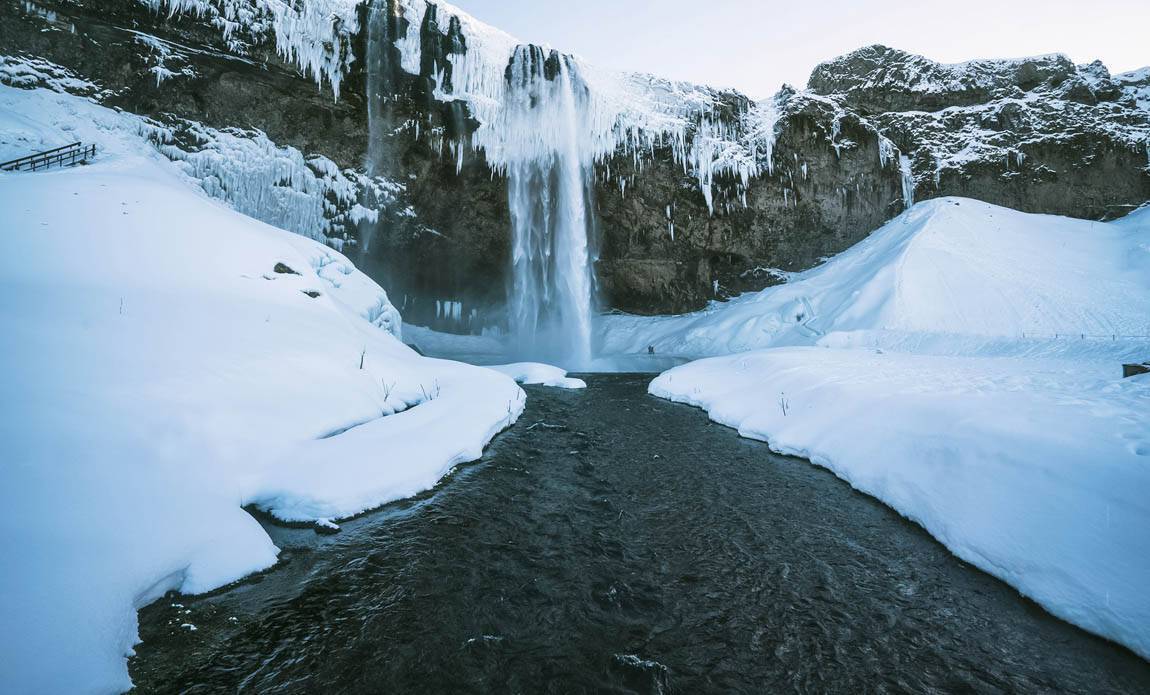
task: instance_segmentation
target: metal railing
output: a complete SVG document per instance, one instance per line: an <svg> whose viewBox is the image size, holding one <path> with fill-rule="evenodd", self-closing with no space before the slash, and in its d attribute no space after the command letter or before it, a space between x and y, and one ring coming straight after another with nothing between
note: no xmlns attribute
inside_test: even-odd
<svg viewBox="0 0 1150 695"><path fill-rule="evenodd" d="M35 171L56 166L72 166L85 163L96 155L96 148L95 144L85 146L80 141L65 146L30 155L0 164L0 170L7 171Z"/></svg>

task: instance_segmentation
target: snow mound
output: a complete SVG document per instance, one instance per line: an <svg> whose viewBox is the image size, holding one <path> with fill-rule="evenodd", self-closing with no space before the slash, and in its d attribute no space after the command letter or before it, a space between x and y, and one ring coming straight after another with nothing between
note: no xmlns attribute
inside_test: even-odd
<svg viewBox="0 0 1150 695"><path fill-rule="evenodd" d="M135 610L170 590L198 593L214 589L276 563L277 548L243 507L252 504L284 520L326 523L432 487L456 464L477 459L491 437L518 419L526 398L514 381L490 370L421 357L398 341L400 321L386 294L340 254L309 239L257 222L211 199L148 145L139 120L78 99L39 92L2 93L4 103L34 107L0 113L0 153L70 137L98 143L101 152L93 165L49 172L0 174L0 224L8 243L0 263L0 443L0 531L6 539L0 566L0 683L17 692L112 692L130 688L125 660L137 638ZM76 130L64 129L70 113Z"/></svg>
<svg viewBox="0 0 1150 695"><path fill-rule="evenodd" d="M496 365L488 368L510 377L518 383L528 385L542 385L548 387L568 389L585 389L587 386L585 382L579 379L567 377L567 372L559 367L537 363L517 363L506 365Z"/></svg>
<svg viewBox="0 0 1150 695"><path fill-rule="evenodd" d="M774 346L814 344L833 332L866 332L883 341L921 339L926 335L963 336L987 343L1020 340L1060 341L1093 339L1113 343L1150 338L1150 210L1144 209L1114 223L1099 223L1045 215L1033 215L967 199L943 198L918 204L851 249L781 285L688 315L653 319L627 316L604 317L605 352L637 353L653 345L659 353L695 356L718 355Z"/></svg>

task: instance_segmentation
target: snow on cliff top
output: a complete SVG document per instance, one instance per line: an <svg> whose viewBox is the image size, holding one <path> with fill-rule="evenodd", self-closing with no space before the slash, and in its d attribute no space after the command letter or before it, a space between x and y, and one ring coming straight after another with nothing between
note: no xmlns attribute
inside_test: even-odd
<svg viewBox="0 0 1150 695"><path fill-rule="evenodd" d="M331 248L247 218L210 199L139 137L140 120L67 95L0 87L0 152L9 153L81 139L101 146L96 163L68 170L0 174L0 223L8 242L0 264L0 380L4 397L0 422L0 531L7 540L0 564L0 683L18 693L111 692L129 688L125 659L136 639L135 610L170 590L206 592L274 564L278 552L267 535L241 507L251 504L289 521L338 519L429 488L455 465L479 457L487 441L519 416L525 396L512 380L491 370L421 358L394 337L399 321L384 292Z"/></svg>
<svg viewBox="0 0 1150 695"><path fill-rule="evenodd" d="M871 45L821 63L813 70L809 83L810 89L823 94L844 92L853 89L901 89L927 93L961 92L973 89L991 89L1011 85L1035 84L1056 76L1065 76L1076 71L1074 63L1064 54L1052 54L1029 57L1001 59L978 59L950 64L940 63L925 57L880 45Z"/></svg>
<svg viewBox="0 0 1150 695"><path fill-rule="evenodd" d="M1116 75L1113 80L1120 85L1127 94L1131 95L1141 109L1150 111L1150 67L1145 67L1138 70Z"/></svg>

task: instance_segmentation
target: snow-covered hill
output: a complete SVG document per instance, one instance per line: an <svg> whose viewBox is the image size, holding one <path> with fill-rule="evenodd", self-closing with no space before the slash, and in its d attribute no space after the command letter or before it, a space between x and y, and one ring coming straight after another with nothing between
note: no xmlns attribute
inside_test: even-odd
<svg viewBox="0 0 1150 695"><path fill-rule="evenodd" d="M517 420L525 396L512 380L492 370L422 358L398 341L399 318L383 291L329 247L242 216L209 197L146 142L147 123L75 97L0 87L0 155L81 139L101 146L95 164L70 170L0 174L0 227L8 240L0 264L0 509L0 532L7 538L0 564L0 690L25 693L106 692L129 688L124 658L136 640L135 610L170 590L206 592L274 564L278 551L243 506L254 505L285 520L327 523L430 488L456 464L475 459L492 436Z"/></svg>
<svg viewBox="0 0 1150 695"><path fill-rule="evenodd" d="M861 243L812 270L791 276L786 284L721 303L695 314L658 318L611 316L604 319L604 352L637 353L653 345L658 353L690 356L717 355L771 346L812 344L828 334L854 333L852 340L864 340L864 334L883 344L936 334L949 336L965 345L1015 341L1020 345L1076 339L1104 340L1109 349L1130 340L1150 340L1150 207L1113 223L1097 223L1053 216L1027 214L967 199L947 198L921 203L878 230Z"/></svg>

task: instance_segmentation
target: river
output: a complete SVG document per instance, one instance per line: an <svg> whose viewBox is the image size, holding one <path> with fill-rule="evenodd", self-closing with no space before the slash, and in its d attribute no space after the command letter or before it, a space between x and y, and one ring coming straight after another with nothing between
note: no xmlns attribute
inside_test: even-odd
<svg viewBox="0 0 1150 695"><path fill-rule="evenodd" d="M139 692L381 693L400 692L616 693L785 692L1150 692L1150 664L1121 648L1061 622L1001 582L961 562L914 524L809 462L775 455L765 446L708 421L704 413L647 396L648 375L590 376L586 392L529 388L529 407L518 425L495 440L481 461L458 469L433 491L346 523L335 537L265 524L283 551L283 562L270 572L205 598L167 597L141 612L142 644L130 667Z"/></svg>

